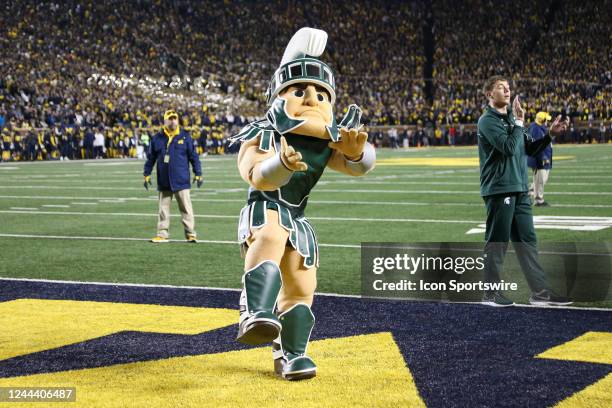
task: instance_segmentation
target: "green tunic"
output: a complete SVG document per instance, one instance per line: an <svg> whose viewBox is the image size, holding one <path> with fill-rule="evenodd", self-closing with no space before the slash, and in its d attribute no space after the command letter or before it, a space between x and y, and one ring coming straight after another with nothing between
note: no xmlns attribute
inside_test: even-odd
<svg viewBox="0 0 612 408"><path fill-rule="evenodd" d="M302 161L308 165L308 170L301 172L294 172L291 178L287 184L274 191L261 191L250 188L248 198L249 203L256 201L271 201L287 207L291 213L292 217L296 218L304 216L304 212L310 192L316 184L323 173L331 156L332 151L328 146L329 141L290 133L286 137L288 145L293 146L295 150L302 154ZM276 146L280 146L280 135L276 133L275 138Z"/></svg>
<svg viewBox="0 0 612 408"><path fill-rule="evenodd" d="M262 191L249 187L247 204L241 211L238 233L239 242L244 243L250 234L250 230L263 227L267 223L266 210L271 209L279 212L279 224L290 233L288 243L298 251L304 258L304 267L318 266L319 258L318 244L314 230L304 215L309 195L323 173L333 151L328 146L328 140L289 133L285 135L287 143L302 154L302 161L308 165L308 170L301 172L294 172L288 183L274 191ZM259 136L260 140L259 150L265 151L276 150L280 143L281 135L272 128L267 121L263 120L249 125L238 135L231 140L236 141L247 141Z"/></svg>

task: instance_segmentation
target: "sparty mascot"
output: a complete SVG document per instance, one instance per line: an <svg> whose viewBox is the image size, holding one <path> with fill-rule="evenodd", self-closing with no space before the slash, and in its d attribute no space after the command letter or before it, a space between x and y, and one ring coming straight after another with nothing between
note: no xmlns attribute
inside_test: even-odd
<svg viewBox="0 0 612 408"><path fill-rule="evenodd" d="M272 342L275 373L286 380L308 379L316 376L316 365L306 353L311 332L315 322L311 307L316 286L316 272L319 265L319 249L314 229L304 215L310 191L316 184L327 166L337 171L353 176L362 176L375 168L375 149L367 141L367 133L360 131L361 109L351 104L340 124L336 123L333 106L336 98L334 76L330 67L317 58L324 52L327 40L327 32L311 28L301 28L290 40L279 67L275 72L268 87L267 96L269 108L265 118L247 125L231 141L242 142L238 157L238 166L241 177L250 185L247 205L241 210L238 235L245 261L240 307L238 342L254 345Z"/></svg>

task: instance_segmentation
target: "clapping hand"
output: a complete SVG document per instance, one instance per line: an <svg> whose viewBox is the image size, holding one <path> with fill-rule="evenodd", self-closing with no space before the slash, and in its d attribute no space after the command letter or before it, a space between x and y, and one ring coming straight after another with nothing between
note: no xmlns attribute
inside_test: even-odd
<svg viewBox="0 0 612 408"><path fill-rule="evenodd" d="M569 117L566 117L563 121L561 120L562 116L558 115L550 127L549 132L551 136L555 137L563 133L568 129L570 122Z"/></svg>
<svg viewBox="0 0 612 408"><path fill-rule="evenodd" d="M514 116L517 120L524 121L525 112L520 103L519 96L517 95L514 100L512 104L512 111Z"/></svg>

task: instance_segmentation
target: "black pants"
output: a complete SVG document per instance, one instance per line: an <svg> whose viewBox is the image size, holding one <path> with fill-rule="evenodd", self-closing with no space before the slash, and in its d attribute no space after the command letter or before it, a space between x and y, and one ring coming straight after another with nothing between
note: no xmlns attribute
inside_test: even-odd
<svg viewBox="0 0 612 408"><path fill-rule="evenodd" d="M512 240L520 265L532 292L538 292L548 287L545 274L538 260L537 246L530 198L527 192L495 195L484 197L487 213L485 238L486 242L484 251L485 255L485 281L494 283L500 281L503 264L509 240Z"/></svg>

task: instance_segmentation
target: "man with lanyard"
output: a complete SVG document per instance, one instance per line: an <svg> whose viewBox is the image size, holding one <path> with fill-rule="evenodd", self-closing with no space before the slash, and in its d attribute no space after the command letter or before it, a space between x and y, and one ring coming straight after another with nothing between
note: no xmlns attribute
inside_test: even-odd
<svg viewBox="0 0 612 408"><path fill-rule="evenodd" d="M176 198L181 215L186 241L196 243L197 239L193 210L190 197L190 179L189 162L195 174L194 181L199 189L203 183L200 161L195 151L192 139L188 132L180 129L178 115L174 110L169 110L164 113L164 129L152 138L144 167L144 186L147 190L151 184L151 175L153 167L157 162L157 182L159 194L159 209L157 229L157 235L150 241L154 243L169 243L170 205L172 197Z"/></svg>
<svg viewBox="0 0 612 408"><path fill-rule="evenodd" d="M528 164L529 168L533 169L533 182L530 189L530 195L535 206L541 207L545 207L550 205L544 200L544 187L547 182L552 165L553 152L552 143L536 155L528 157ZM536 141L545 137L547 129L546 126L547 121L551 120L551 116L545 112L537 112L535 122L531 123L528 132L532 139Z"/></svg>
<svg viewBox="0 0 612 408"><path fill-rule="evenodd" d="M510 102L510 87L507 79L500 76L494 76L486 80L483 91L489 103L478 121L478 141L480 165L480 190L487 209L485 240L485 281L490 284L500 282L504 259L509 240L512 239L521 268L526 277L532 293L529 302L535 305L566 305L572 303L568 298L555 294L550 288L543 270L539 262L533 220L531 202L528 192L528 184L526 155L536 155L550 144L552 137L564 132L569 124L568 120L562 122L560 114L551 126L548 134L538 141L532 140L524 129L524 111L517 96L513 101L512 109L508 109ZM493 306L510 306L515 303L503 295L501 291L485 291L482 303Z"/></svg>

